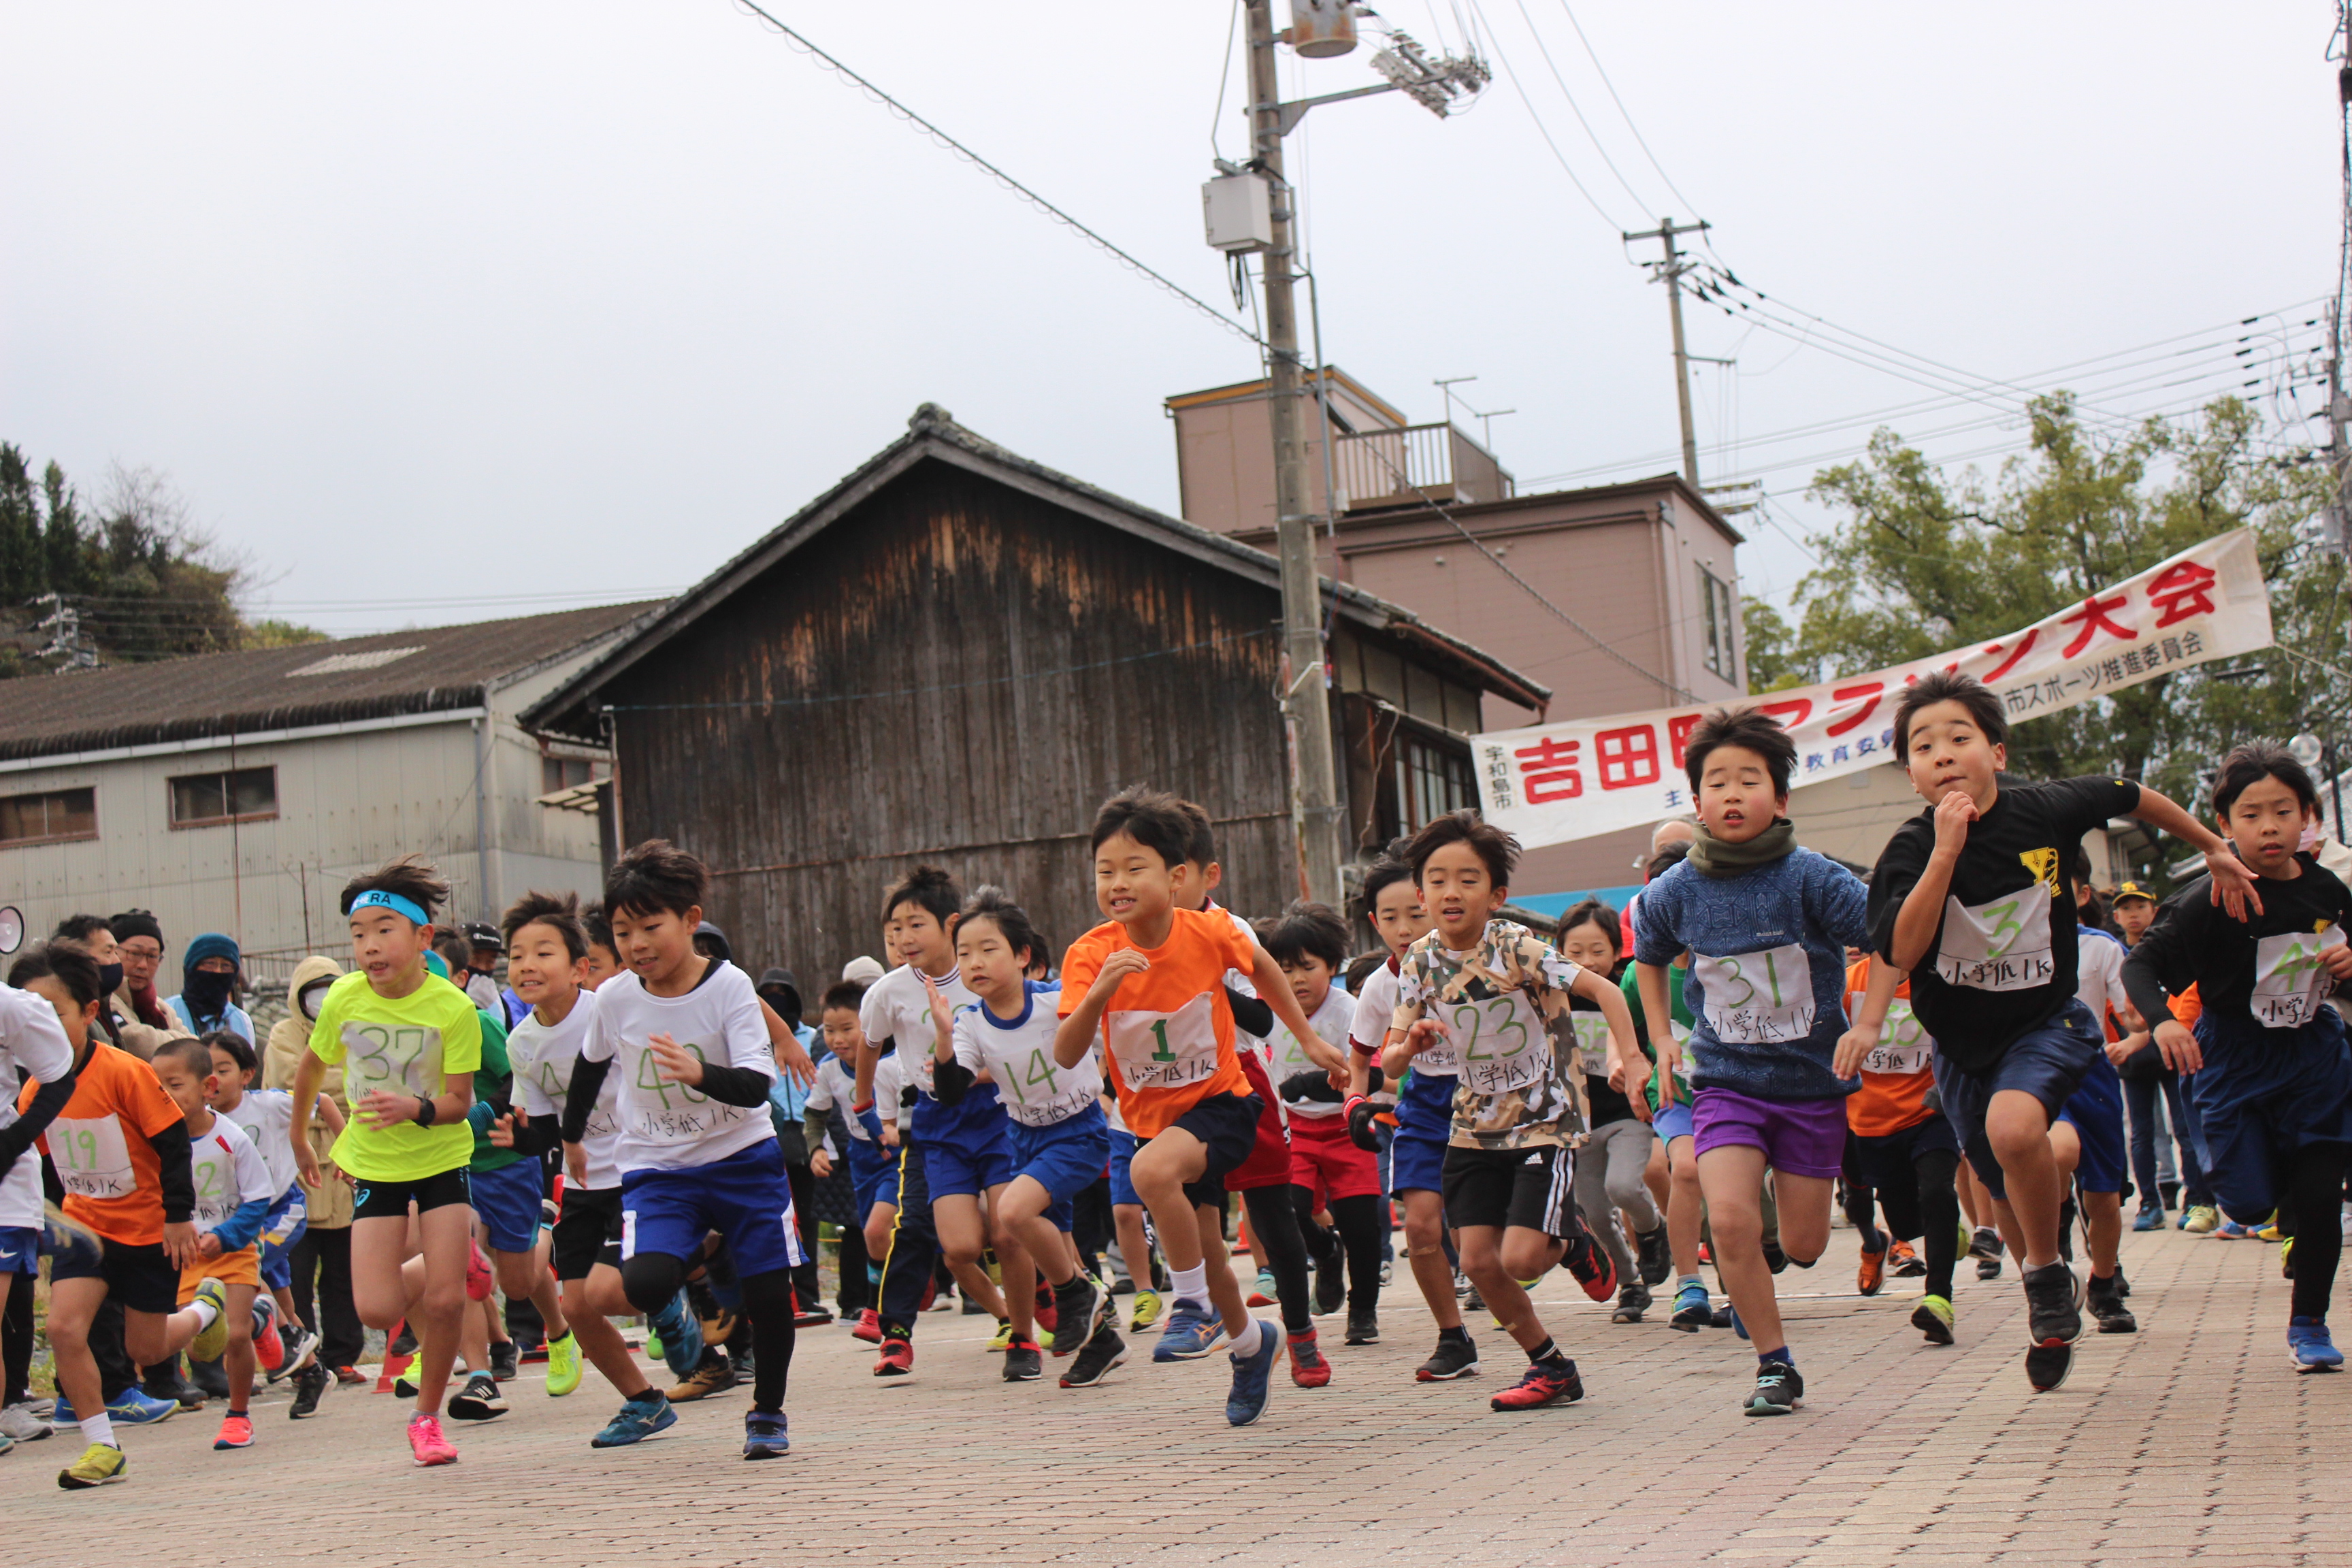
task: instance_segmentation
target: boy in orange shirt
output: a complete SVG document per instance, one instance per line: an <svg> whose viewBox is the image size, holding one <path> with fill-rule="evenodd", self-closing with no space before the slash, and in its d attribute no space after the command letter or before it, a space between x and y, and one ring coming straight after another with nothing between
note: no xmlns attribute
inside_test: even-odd
<svg viewBox="0 0 2352 1568"><path fill-rule="evenodd" d="M1895 1238L1923 1237L1927 1278L1925 1296L1910 1320L1931 1344L1954 1343L1952 1281L1960 1243L1959 1205L1955 1181L1961 1152L1949 1120L1926 1098L1934 1086L1934 1041L1910 1011L1908 977L1868 954L1847 971L1848 1007L1859 1027L1842 1037L1832 1069L1843 1077L1860 1073L1862 1088L1845 1101L1854 1173L1876 1195ZM1885 1233L1864 1241L1859 1287L1864 1295L1877 1292L1890 1240Z"/></svg>
<svg viewBox="0 0 2352 1568"><path fill-rule="evenodd" d="M1280 1340L1274 1325L1250 1318L1223 1246L1221 1224L1225 1176L1251 1157L1263 1106L1239 1065L1223 975L1229 968L1249 975L1277 1017L1302 1042L1332 1050L1313 1033L1279 967L1249 933L1220 910L1196 910L1191 824L1177 797L1138 786L1112 797L1099 811L1092 834L1097 905L1108 920L1074 942L1065 957L1055 1058L1065 1069L1077 1065L1099 1033L1123 1120L1141 1143L1132 1159L1131 1180L1156 1224L1176 1297L1169 1331L1215 1315L1232 1340L1233 1383L1224 1414L1235 1426L1254 1423L1264 1412Z"/></svg>

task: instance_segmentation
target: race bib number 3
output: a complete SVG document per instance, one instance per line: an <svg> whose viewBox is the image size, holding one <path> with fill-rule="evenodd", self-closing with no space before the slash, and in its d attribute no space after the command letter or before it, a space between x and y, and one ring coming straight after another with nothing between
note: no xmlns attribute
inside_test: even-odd
<svg viewBox="0 0 2352 1568"><path fill-rule="evenodd" d="M1890 1003L1885 1020L1885 1034L1880 1044L1864 1058L1861 1071L1869 1074L1910 1077L1928 1068L1934 1043L1913 1014L1909 1003L1898 998Z"/></svg>
<svg viewBox="0 0 2352 1568"><path fill-rule="evenodd" d="M2273 1028L2297 1028L2315 1017L2333 984L2321 959L2325 951L2346 945L2345 929L2332 926L2324 932L2286 933L2260 939L2257 944L2253 984L2249 999L2249 1009L2257 1022Z"/></svg>
<svg viewBox="0 0 2352 1568"><path fill-rule="evenodd" d="M1971 908L1948 896L1943 931L1936 959L1937 973L1948 984L1994 992L2025 990L2053 983L2056 973L2051 945L2051 896L2047 885L2036 883L2013 894Z"/></svg>
<svg viewBox="0 0 2352 1568"><path fill-rule="evenodd" d="M1132 1089L1181 1088L1213 1078L1219 1065L1213 996L1203 992L1170 1015L1129 1010L1110 1013L1107 1025L1109 1047L1126 1085Z"/></svg>
<svg viewBox="0 0 2352 1568"><path fill-rule="evenodd" d="M1693 968L1702 988L1706 1020L1719 1041L1728 1044L1781 1042L1801 1039L1811 1033L1816 1010L1809 956L1800 944L1789 944L1764 951L1723 957L1695 955Z"/></svg>
<svg viewBox="0 0 2352 1568"><path fill-rule="evenodd" d="M52 1163L66 1191L91 1199L128 1196L135 1188L135 1177L127 1142L119 1120L111 1116L89 1119L56 1119L47 1132Z"/></svg>
<svg viewBox="0 0 2352 1568"><path fill-rule="evenodd" d="M1525 995L1515 993L1507 996L1436 1005L1429 1015L1445 1023L1459 1056L1459 1079L1477 1094L1494 1095L1528 1088L1542 1081L1551 1069L1552 1058L1549 1039L1541 1019Z"/></svg>

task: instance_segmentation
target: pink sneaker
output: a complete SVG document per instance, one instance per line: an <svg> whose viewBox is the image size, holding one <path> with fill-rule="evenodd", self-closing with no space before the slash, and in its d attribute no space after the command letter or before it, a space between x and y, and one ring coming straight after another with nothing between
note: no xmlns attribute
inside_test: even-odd
<svg viewBox="0 0 2352 1568"><path fill-rule="evenodd" d="M285 1353L283 1341L276 1323L274 1302L268 1296L258 1297L252 1315L255 1326L252 1342L258 1363L266 1373L275 1373L284 1364Z"/></svg>
<svg viewBox="0 0 2352 1568"><path fill-rule="evenodd" d="M419 1412L412 1415L407 1429L415 1463L420 1467L432 1467L456 1462L458 1458L457 1452L444 1435L439 1416L428 1412Z"/></svg>
<svg viewBox="0 0 2352 1568"><path fill-rule="evenodd" d="M476 1302L487 1300L492 1291L495 1278L492 1264L478 1242L470 1241L466 1286L467 1297Z"/></svg>

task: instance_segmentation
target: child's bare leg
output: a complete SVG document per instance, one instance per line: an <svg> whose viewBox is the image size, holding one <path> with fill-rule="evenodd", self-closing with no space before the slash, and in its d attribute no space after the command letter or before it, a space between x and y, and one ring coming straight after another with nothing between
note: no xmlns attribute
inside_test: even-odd
<svg viewBox="0 0 2352 1568"><path fill-rule="evenodd" d="M971 1194L950 1194L935 1198L932 1203L933 1219L942 1256L967 1299L979 1305L1000 1321L1009 1318L1005 1300L979 1262L987 1237L979 1199Z"/></svg>
<svg viewBox="0 0 2352 1568"><path fill-rule="evenodd" d="M1770 1273L1761 1250L1762 1222L1761 1196L1766 1158L1763 1150L1742 1143L1713 1147L1696 1161L1706 1205L1717 1274L1759 1354L1785 1348L1786 1342Z"/></svg>
<svg viewBox="0 0 2352 1568"><path fill-rule="evenodd" d="M1404 1227L1409 1263L1415 1281L1441 1331L1462 1327L1461 1310L1454 1290L1453 1274L1444 1253L1444 1229L1442 1196L1436 1192L1417 1188L1403 1193Z"/></svg>
<svg viewBox="0 0 2352 1568"><path fill-rule="evenodd" d="M248 1404L257 1359L253 1342L252 1310L257 1292L255 1287L230 1283L225 1289L229 1331L222 1366L229 1387L229 1410L232 1415L245 1412Z"/></svg>
<svg viewBox="0 0 2352 1568"><path fill-rule="evenodd" d="M1506 1228L1489 1226L1468 1226L1456 1230L1456 1241L1464 1271L1477 1288L1491 1310L1517 1344L1532 1355L1549 1338L1526 1291L1502 1257Z"/></svg>

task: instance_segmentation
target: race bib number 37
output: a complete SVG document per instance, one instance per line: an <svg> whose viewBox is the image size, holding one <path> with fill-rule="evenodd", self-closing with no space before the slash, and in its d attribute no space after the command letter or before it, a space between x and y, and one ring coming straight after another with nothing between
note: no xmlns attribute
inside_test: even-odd
<svg viewBox="0 0 2352 1568"><path fill-rule="evenodd" d="M2015 893L1970 908L1949 897L1935 964L1938 974L1948 984L1996 992L2030 989L2053 982L2056 974L2051 945L2051 895L2046 884L2036 883Z"/></svg>
<svg viewBox="0 0 2352 1568"><path fill-rule="evenodd" d="M1212 996L1203 992L1172 1014L1134 1011L1112 1012L1108 1018L1108 1046L1126 1084L1131 1089L1181 1088L1210 1079L1217 1071L1218 1051Z"/></svg>
<svg viewBox="0 0 2352 1568"><path fill-rule="evenodd" d="M1816 1009L1809 955L1800 944L1789 944L1759 952L1723 957L1695 955L1693 969L1703 991L1705 1018L1718 1040L1727 1044L1781 1042L1804 1038L1812 1029Z"/></svg>
<svg viewBox="0 0 2352 1568"><path fill-rule="evenodd" d="M2345 929L2332 926L2326 931L2286 933L2260 939L2257 942L2253 985L2249 999L2249 1009L2257 1022L2273 1028L2297 1028L2315 1016L2333 984L2321 960L2325 951L2346 945Z"/></svg>

